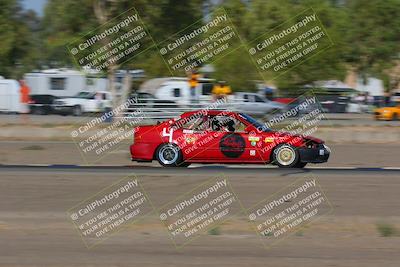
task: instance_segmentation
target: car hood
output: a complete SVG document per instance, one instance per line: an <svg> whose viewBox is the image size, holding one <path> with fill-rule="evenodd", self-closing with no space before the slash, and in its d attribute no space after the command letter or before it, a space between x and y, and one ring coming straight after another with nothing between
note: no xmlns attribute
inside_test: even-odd
<svg viewBox="0 0 400 267"><path fill-rule="evenodd" d="M278 137L285 137L300 138L304 139L307 142L313 142L319 144L323 144L324 142L324 141L318 138L311 136L305 136L298 134L292 134L288 132L275 132L275 136Z"/></svg>

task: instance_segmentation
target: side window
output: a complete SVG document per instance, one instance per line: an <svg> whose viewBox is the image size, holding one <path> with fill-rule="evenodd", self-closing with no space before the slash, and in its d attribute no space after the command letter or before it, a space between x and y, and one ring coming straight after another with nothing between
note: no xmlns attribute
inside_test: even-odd
<svg viewBox="0 0 400 267"><path fill-rule="evenodd" d="M178 121L177 126L185 130L202 131L208 130L210 127L209 121L208 117L202 116L198 116L200 117L190 118L189 120L185 119L183 119L180 121Z"/></svg>
<svg viewBox="0 0 400 267"><path fill-rule="evenodd" d="M247 94L244 94L243 96L244 102L249 102L249 99Z"/></svg>
<svg viewBox="0 0 400 267"><path fill-rule="evenodd" d="M180 97L181 96L180 89L181 88L174 88L173 91L173 96L176 97Z"/></svg>
<svg viewBox="0 0 400 267"><path fill-rule="evenodd" d="M50 89L53 90L65 90L66 80L66 78L50 78Z"/></svg>
<svg viewBox="0 0 400 267"><path fill-rule="evenodd" d="M87 78L86 81L86 85L91 86L95 84L94 79L92 78Z"/></svg>
<svg viewBox="0 0 400 267"><path fill-rule="evenodd" d="M262 98L258 96L254 96L255 98L255 102L264 102L264 100Z"/></svg>
<svg viewBox="0 0 400 267"><path fill-rule="evenodd" d="M202 95L212 95L213 84L211 83L203 83L202 86Z"/></svg>
<svg viewBox="0 0 400 267"><path fill-rule="evenodd" d="M246 126L241 122L237 120L234 121L236 121L235 126L235 132L240 133L244 133L245 131Z"/></svg>
<svg viewBox="0 0 400 267"><path fill-rule="evenodd" d="M255 96L253 95L249 95L249 102L253 102L251 103L256 102L255 100Z"/></svg>
<svg viewBox="0 0 400 267"><path fill-rule="evenodd" d="M244 132L245 126L244 124L234 118L230 116L215 116L212 120L211 126L214 131L225 132Z"/></svg>

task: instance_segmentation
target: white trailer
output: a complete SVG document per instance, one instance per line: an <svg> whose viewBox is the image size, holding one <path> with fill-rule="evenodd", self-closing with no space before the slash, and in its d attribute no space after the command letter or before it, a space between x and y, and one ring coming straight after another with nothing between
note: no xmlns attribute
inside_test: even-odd
<svg viewBox="0 0 400 267"><path fill-rule="evenodd" d="M89 92L102 91L106 91L108 86L107 78L92 76L86 76L85 73L79 71L67 69L51 69L38 72L34 72L25 74L24 79L31 90L30 95L51 95L61 97L71 97L83 91Z"/></svg>
<svg viewBox="0 0 400 267"><path fill-rule="evenodd" d="M0 112L15 113L20 113L24 111L24 107L23 105L20 101L21 97L19 81L7 79L1 79L0 77Z"/></svg>
<svg viewBox="0 0 400 267"><path fill-rule="evenodd" d="M187 78L175 77L170 77L166 78L159 78L151 79L143 83L139 88L139 92L144 92L153 94L157 99L173 101L179 105L189 105L191 100L189 83ZM196 97L200 103L209 103L212 98L212 92L213 84L216 80L203 78L199 79L199 83L195 90L196 92Z"/></svg>

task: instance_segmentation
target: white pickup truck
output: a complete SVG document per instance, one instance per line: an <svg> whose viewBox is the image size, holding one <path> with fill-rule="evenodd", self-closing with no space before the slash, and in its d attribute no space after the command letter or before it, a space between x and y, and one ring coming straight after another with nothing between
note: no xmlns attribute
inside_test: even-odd
<svg viewBox="0 0 400 267"><path fill-rule="evenodd" d="M235 92L235 107L240 111L247 114L255 116L264 116L270 113L274 113L274 114L285 111L286 107L282 104L278 102L271 101L263 97L256 93L240 92Z"/></svg>
<svg viewBox="0 0 400 267"><path fill-rule="evenodd" d="M54 103L52 106L55 112L64 115L71 114L75 116L79 116L85 113L93 113L102 112L106 110L106 108L112 108L111 96L110 92L104 91L98 91L96 92L80 92L73 97L65 98L60 98L54 101Z"/></svg>

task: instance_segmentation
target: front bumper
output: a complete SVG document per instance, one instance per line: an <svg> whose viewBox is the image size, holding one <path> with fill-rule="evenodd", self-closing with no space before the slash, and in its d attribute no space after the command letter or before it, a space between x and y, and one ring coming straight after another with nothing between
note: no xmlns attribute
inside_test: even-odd
<svg viewBox="0 0 400 267"><path fill-rule="evenodd" d="M310 163L323 163L328 161L331 152L330 148L323 144L322 144L315 148L301 148L299 149L300 159L301 162Z"/></svg>

